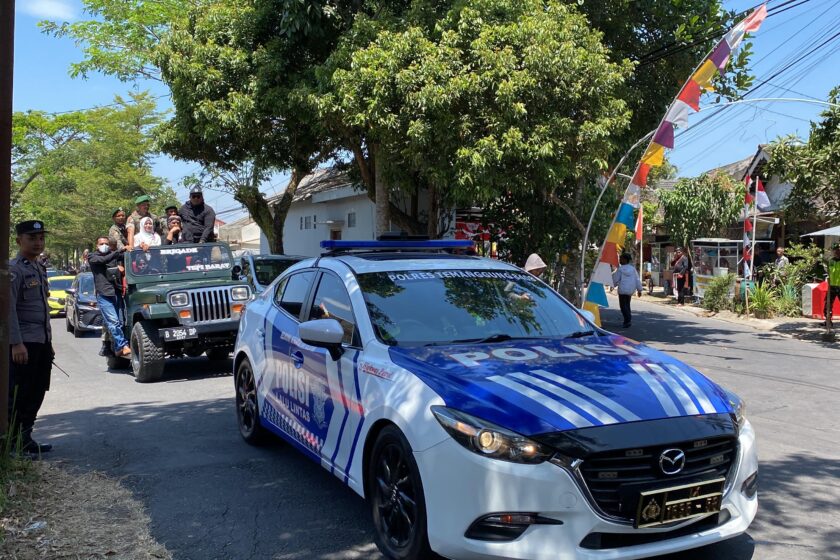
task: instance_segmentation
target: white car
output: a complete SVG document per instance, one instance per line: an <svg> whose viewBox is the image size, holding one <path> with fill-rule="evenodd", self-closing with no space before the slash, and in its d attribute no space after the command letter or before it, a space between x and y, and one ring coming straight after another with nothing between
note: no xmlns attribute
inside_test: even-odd
<svg viewBox="0 0 840 560"><path fill-rule="evenodd" d="M499 261L448 253L461 242L390 241L386 242L324 242L325 255L295 264L248 305L239 328L234 365L238 422L244 440L257 444L268 432L278 434L369 501L378 548L389 559L425 559L437 554L457 559L622 559L641 558L698 547L739 535L748 528L757 511L757 462L754 431L745 417L742 401L685 364L638 342L601 330L539 279Z"/></svg>

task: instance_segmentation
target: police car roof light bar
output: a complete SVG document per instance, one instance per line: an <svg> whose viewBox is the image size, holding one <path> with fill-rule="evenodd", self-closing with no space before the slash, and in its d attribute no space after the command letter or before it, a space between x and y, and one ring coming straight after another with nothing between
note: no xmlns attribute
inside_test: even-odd
<svg viewBox="0 0 840 560"><path fill-rule="evenodd" d="M466 240L444 240L422 241L355 241L333 240L324 240L320 242L320 247L328 252L371 251L396 250L405 250L426 251L452 249L469 249L473 245L472 241Z"/></svg>

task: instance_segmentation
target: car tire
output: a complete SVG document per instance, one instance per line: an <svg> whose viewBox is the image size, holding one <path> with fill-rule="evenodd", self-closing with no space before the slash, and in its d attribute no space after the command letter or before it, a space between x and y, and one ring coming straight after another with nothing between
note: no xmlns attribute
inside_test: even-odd
<svg viewBox="0 0 840 560"><path fill-rule="evenodd" d="M234 376L235 382L235 395L237 422L241 436L248 443L252 445L260 445L266 442L268 432L260 423L259 407L253 370L249 361L246 357L239 365Z"/></svg>
<svg viewBox="0 0 840 560"><path fill-rule="evenodd" d="M67 315L66 318L66 329L68 333L74 333L75 335L75 330L71 322L70 323L69 315Z"/></svg>
<svg viewBox="0 0 840 560"><path fill-rule="evenodd" d="M73 333L75 338L82 338L84 335L84 331L81 330L78 326L78 324L74 325L73 326L71 322L71 325L73 329ZM77 324L78 322L78 316L76 316Z"/></svg>
<svg viewBox="0 0 840 560"><path fill-rule="evenodd" d="M228 349L220 348L212 348L207 350L206 351L206 355L209 360L214 361L221 361L226 360L230 357L230 352Z"/></svg>
<svg viewBox="0 0 840 560"><path fill-rule="evenodd" d="M161 378L165 364L164 351L157 330L150 321L143 320L135 324L131 332L130 345L132 351L131 364L133 373L137 382L144 383L156 381Z"/></svg>
<svg viewBox="0 0 840 560"><path fill-rule="evenodd" d="M112 370L125 370L131 368L131 361L125 358L111 355L113 356L107 356L106 360L108 368Z"/></svg>
<svg viewBox="0 0 840 560"><path fill-rule="evenodd" d="M185 350L184 353L187 356L191 358L196 358L200 356L204 353L204 349L202 348L191 347L191 348Z"/></svg>
<svg viewBox="0 0 840 560"><path fill-rule="evenodd" d="M371 509L375 533L375 542L381 553L387 558L393 560L421 560L439 557L431 551L428 539L426 512L422 481L410 444L400 430L392 425L384 428L378 435L372 449L366 475L368 499Z"/></svg>

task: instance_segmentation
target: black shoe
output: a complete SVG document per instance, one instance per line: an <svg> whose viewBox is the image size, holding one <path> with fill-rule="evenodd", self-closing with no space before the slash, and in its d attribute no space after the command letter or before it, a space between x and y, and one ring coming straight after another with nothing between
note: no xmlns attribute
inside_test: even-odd
<svg viewBox="0 0 840 560"><path fill-rule="evenodd" d="M40 444L34 441L35 440L31 440L23 445L21 451L25 453L36 454L45 453L50 452L54 447L50 444Z"/></svg>
<svg viewBox="0 0 840 560"><path fill-rule="evenodd" d="M631 326L631 324L629 323L625 324L624 325L623 323L622 328L630 328Z"/></svg>

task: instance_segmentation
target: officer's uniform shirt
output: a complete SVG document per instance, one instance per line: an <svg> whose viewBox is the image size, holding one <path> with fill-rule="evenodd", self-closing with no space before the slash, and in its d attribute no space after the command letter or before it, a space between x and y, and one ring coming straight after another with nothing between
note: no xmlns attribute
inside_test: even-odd
<svg viewBox="0 0 840 560"><path fill-rule="evenodd" d="M142 215L135 209L129 216L126 222L127 229L133 229L135 236L140 232L140 221L145 217L151 217L155 231L159 233L161 227L160 220L154 214L150 213L146 216Z"/></svg>
<svg viewBox="0 0 840 560"><path fill-rule="evenodd" d="M127 239L127 230L125 224L121 227L116 224L110 225L108 237L110 241L115 242L117 250L121 250L127 247L128 242Z"/></svg>
<svg viewBox="0 0 840 560"><path fill-rule="evenodd" d="M19 253L16 258L10 260L9 266L11 279L11 293L9 327L10 331L9 338L10 346L25 342L36 343L49 343L51 339L51 333L48 303L49 289L46 272L39 263L23 258Z"/></svg>

